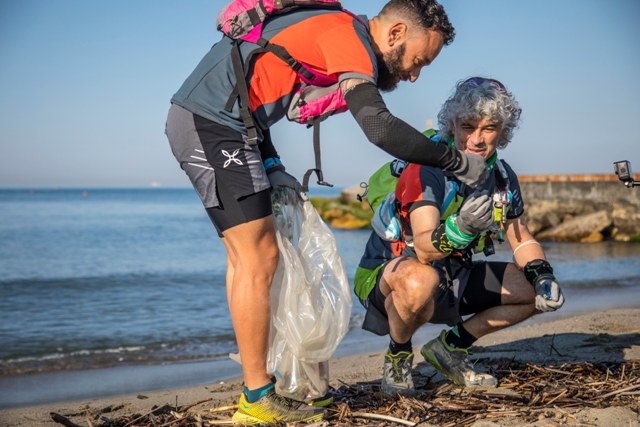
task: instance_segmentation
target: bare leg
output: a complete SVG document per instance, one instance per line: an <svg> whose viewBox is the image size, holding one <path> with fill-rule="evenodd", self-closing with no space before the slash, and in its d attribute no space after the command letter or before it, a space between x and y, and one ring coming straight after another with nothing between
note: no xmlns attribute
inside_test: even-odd
<svg viewBox="0 0 640 427"><path fill-rule="evenodd" d="M433 314L434 306L433 298L438 288L439 278L436 270L429 266L422 264L413 258L403 257L392 261L385 267L380 285L380 290L386 297L385 306L388 316L390 328L390 338L399 343L408 342L418 328L429 321Z"/></svg>
<svg viewBox="0 0 640 427"><path fill-rule="evenodd" d="M231 293L234 275L235 273L234 266L236 262L236 257L235 253L232 248L228 245L227 241L224 237L221 239L228 253L227 263L226 280L226 290L227 300L230 307L231 301Z"/></svg>
<svg viewBox="0 0 640 427"><path fill-rule="evenodd" d="M504 274L501 298L502 305L494 307L478 313L472 317L463 322L464 328L475 337L478 338L501 329L514 325L527 319L535 314L541 313L535 307L535 291L522 272L515 265L510 263L507 267Z"/></svg>
<svg viewBox="0 0 640 427"><path fill-rule="evenodd" d="M233 267L227 274L227 293L230 310L242 363L245 383L249 389L255 389L268 383L270 379L266 371L266 360L268 349L268 339L270 327L270 291L273 277L277 267L279 256L272 217L270 216L233 227L225 231L223 240L228 251L228 263Z"/></svg>

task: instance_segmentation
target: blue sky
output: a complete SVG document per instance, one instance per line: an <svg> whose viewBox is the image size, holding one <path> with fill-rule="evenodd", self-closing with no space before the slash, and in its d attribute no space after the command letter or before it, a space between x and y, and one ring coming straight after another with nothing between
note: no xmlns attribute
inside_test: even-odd
<svg viewBox="0 0 640 427"><path fill-rule="evenodd" d="M127 1L91 2L75 0L45 1L0 1L0 187L29 186L149 186L153 181L169 186L190 185L171 154L163 131L169 100L220 34L215 30L215 15L227 1ZM404 83L384 97L391 112L422 131L428 119L435 121L437 112L457 81L473 75L491 76L500 80L516 95L523 109L523 120L511 145L499 154L520 174L612 173L612 162L626 158L640 172L640 3L636 0L474 1L442 0L458 36L422 74L416 84ZM322 125L324 179L338 185L352 185L364 180L389 157L368 142L349 113L331 118ZM273 127L274 142L288 170L300 179L313 164L312 131L284 120ZM356 13L374 16L385 2L376 0L343 0L343 5Z"/></svg>

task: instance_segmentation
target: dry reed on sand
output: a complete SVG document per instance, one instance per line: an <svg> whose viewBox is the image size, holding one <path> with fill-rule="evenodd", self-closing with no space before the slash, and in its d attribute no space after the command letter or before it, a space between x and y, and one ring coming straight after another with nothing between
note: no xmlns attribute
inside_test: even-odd
<svg viewBox="0 0 640 427"><path fill-rule="evenodd" d="M603 408L611 406L625 406L640 412L640 361L630 361L622 363L567 363L560 366L544 367L526 363L512 362L505 367L500 366L492 372L499 380L499 387L491 389L464 389L448 382L434 383L431 379L414 370L413 374L418 394L415 398L384 398L379 393L379 381L362 382L343 385L333 391L334 402L327 410L327 419L314 427L372 425L434 425L444 427L467 427L480 419L492 419L504 417L518 417L524 423L532 422L543 417L554 417L561 421L571 421L578 410L586 408ZM210 399L179 407L167 405L160 408L151 409L147 414L135 414L117 419L109 419L103 416L95 416L93 422L87 417L82 424L77 424L59 414L52 413L53 420L68 427L88 426L101 427L200 427L231 424L230 420L236 405L219 407Z"/></svg>

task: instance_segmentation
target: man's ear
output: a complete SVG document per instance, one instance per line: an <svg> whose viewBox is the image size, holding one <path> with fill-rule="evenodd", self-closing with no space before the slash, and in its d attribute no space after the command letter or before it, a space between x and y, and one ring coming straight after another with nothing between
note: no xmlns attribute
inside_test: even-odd
<svg viewBox="0 0 640 427"><path fill-rule="evenodd" d="M393 24L389 27L388 34L388 40L387 40L389 47L392 47L403 42L407 37L407 25L402 22L398 22Z"/></svg>

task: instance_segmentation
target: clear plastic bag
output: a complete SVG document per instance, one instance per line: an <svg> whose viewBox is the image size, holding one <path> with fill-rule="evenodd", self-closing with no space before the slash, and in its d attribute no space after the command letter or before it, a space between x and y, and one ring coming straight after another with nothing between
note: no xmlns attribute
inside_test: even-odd
<svg viewBox="0 0 640 427"><path fill-rule="evenodd" d="M302 202L294 190L286 187L279 187L272 193L272 201L277 240L280 253L280 262L274 277L271 294L272 320L267 370L277 377L276 387L280 394L298 400L305 400L321 397L326 393L329 379L328 361L348 330L352 304L350 290L343 262L338 252L334 236L310 202Z"/></svg>

